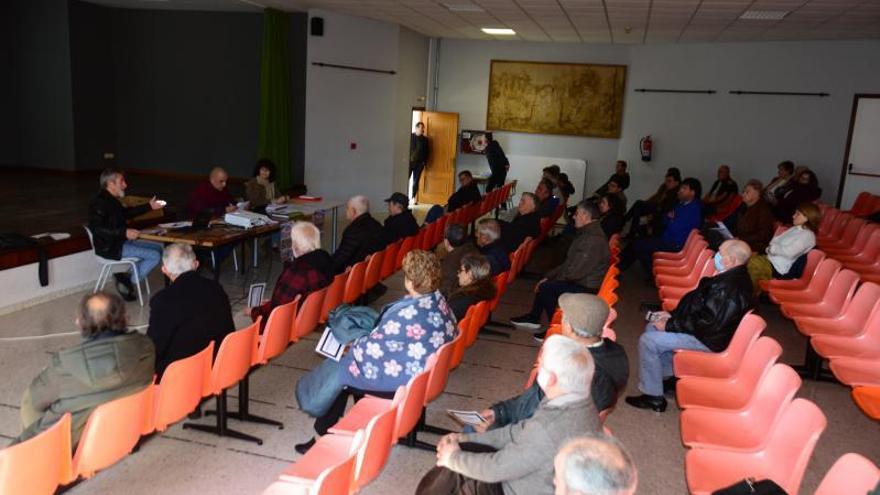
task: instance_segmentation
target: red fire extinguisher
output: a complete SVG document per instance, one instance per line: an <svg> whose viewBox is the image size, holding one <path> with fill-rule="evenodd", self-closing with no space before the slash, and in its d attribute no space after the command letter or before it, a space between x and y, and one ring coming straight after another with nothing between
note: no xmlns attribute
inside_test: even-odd
<svg viewBox="0 0 880 495"><path fill-rule="evenodd" d="M640 139L640 145L641 159L646 162L651 161L652 153L652 139L650 135L648 135Z"/></svg>

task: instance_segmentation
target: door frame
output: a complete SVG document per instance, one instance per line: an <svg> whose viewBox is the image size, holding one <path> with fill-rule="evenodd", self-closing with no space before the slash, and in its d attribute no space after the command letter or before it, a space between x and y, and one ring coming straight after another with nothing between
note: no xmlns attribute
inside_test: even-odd
<svg viewBox="0 0 880 495"><path fill-rule="evenodd" d="M852 106L846 145L841 168L841 172L835 207L840 208L848 175L857 175L875 177L880 177L878 174L868 174L859 172L849 173L849 158L854 128L859 102L861 98L872 99L880 98L880 94L874 93L856 93L853 97L853 102Z"/></svg>

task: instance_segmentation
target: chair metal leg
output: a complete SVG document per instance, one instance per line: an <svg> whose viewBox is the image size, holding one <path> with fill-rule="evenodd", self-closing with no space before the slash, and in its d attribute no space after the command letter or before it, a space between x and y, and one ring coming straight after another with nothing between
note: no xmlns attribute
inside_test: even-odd
<svg viewBox="0 0 880 495"><path fill-rule="evenodd" d="M98 292L102 286L102 282L104 281L105 275L108 269L109 269L109 265L101 265L101 270L94 289L93 292L94 293Z"/></svg>
<svg viewBox="0 0 880 495"><path fill-rule="evenodd" d="M258 239L256 236L253 240L253 268L258 268Z"/></svg>
<svg viewBox="0 0 880 495"><path fill-rule="evenodd" d="M140 277L137 270L136 264L133 262L127 262L132 266L131 270L134 276L134 279L137 290L139 303L143 308L144 304L144 301L142 293L140 281Z"/></svg>
<svg viewBox="0 0 880 495"><path fill-rule="evenodd" d="M227 417L241 421L276 426L280 429L284 429L283 423L267 418L255 415L249 413L249 374L239 383L238 406L238 412L226 412ZM207 411L206 414L211 415L214 411Z"/></svg>
<svg viewBox="0 0 880 495"><path fill-rule="evenodd" d="M809 340L807 340L804 361L804 365L795 365L791 367L803 378L815 381L833 382L837 383L838 381L829 370L825 369L823 365L824 360L812 347Z"/></svg>
<svg viewBox="0 0 880 495"><path fill-rule="evenodd" d="M256 437L234 430L228 428L227 423L227 394L225 389L217 396L217 411L207 411L206 414L215 412L217 419L216 425L211 425L192 423L187 422L183 424L183 429L192 429L212 433L219 436L234 438L242 440L254 442L258 445L262 445L263 441Z"/></svg>
<svg viewBox="0 0 880 495"><path fill-rule="evenodd" d="M237 257L237 254L234 247L232 251L233 257L234 267L234 271L237 272L239 271L239 265Z"/></svg>

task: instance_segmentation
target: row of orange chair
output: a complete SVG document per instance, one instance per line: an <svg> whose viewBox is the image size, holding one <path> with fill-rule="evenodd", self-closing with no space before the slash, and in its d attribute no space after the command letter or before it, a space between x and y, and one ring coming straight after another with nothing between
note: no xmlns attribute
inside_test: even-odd
<svg viewBox="0 0 880 495"><path fill-rule="evenodd" d="M708 244L696 228L690 233L685 244L680 252L670 253L662 252L654 253L653 274L662 308L665 312L674 310L683 296L697 287L702 278L715 276L716 270L713 259L715 252L708 248Z"/></svg>
<svg viewBox="0 0 880 495"><path fill-rule="evenodd" d="M862 191L856 198L851 208L851 209L846 212L859 217L866 217L878 212L880 212L880 195L876 195L866 191Z"/></svg>
<svg viewBox="0 0 880 495"><path fill-rule="evenodd" d="M856 214L842 211L827 205L819 204L822 211L822 219L817 236L817 247L825 252L827 256L837 260L845 267L858 273L863 280L880 283L880 225L870 222Z"/></svg>

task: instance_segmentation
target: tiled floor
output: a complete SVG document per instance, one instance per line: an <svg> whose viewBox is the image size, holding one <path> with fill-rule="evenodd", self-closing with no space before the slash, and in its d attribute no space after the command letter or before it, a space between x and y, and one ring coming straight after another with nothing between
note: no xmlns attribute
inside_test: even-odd
<svg viewBox="0 0 880 495"><path fill-rule="evenodd" d="M285 466L298 459L292 445L311 436L311 420L296 408L293 392L297 379L320 361L313 350L317 334L313 334L267 366L255 372L250 381L253 412L284 421L285 429L229 421L233 427L265 439L262 446L183 429L179 424L149 440L140 451L69 491L73 494L259 494ZM466 353L463 365L452 373L445 393L428 408L429 423L452 427L444 412L448 408L480 408L521 391L538 348L527 333L514 331L510 339L482 336ZM686 492L683 471L684 448L680 445L677 408L673 405L663 414L641 411L620 403L607 425L630 449L640 470L640 494L678 494ZM880 462L880 435L876 424L864 417L849 399L849 389L837 384L805 382L799 395L816 401L830 421L808 468L801 493L811 493L832 463L844 452L858 452ZM22 391L45 363L49 352L76 343L78 336L64 336L25 341L0 342L0 372L5 378L0 394L0 441L18 434L18 404ZM81 294L77 294L0 317L0 337L39 336L73 331L72 312ZM623 276L615 330L629 353L632 369L629 392L637 392L637 340L643 325L638 303L655 299L655 291L643 285L638 267ZM362 492L366 494L411 494L421 475L433 465L433 453L396 446L381 476ZM767 334L779 340L785 349L783 361L793 363L802 361L804 341L774 307L762 306L761 313L769 322ZM243 277L227 272L222 281L232 300L238 325L246 324L241 314L245 290L252 280L274 281L280 265L264 263L260 269ZM511 285L494 317L501 321L521 312L531 300L532 281L518 280ZM385 282L390 288L377 305L402 296L400 273ZM147 322L148 311L131 302L129 308L132 325ZM161 280L154 274L153 287L161 287Z"/></svg>

